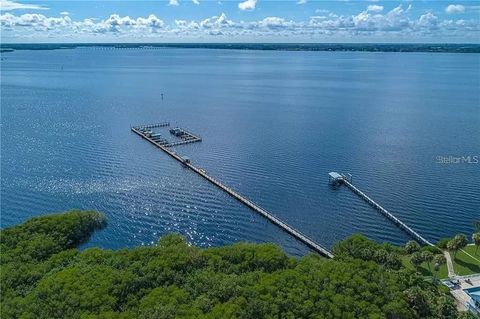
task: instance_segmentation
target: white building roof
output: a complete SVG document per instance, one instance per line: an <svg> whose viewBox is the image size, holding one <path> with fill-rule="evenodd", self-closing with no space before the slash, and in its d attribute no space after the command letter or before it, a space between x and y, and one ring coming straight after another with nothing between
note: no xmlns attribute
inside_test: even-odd
<svg viewBox="0 0 480 319"><path fill-rule="evenodd" d="M332 179L341 179L344 177L339 174L340 173L335 172L330 172L329 175Z"/></svg>

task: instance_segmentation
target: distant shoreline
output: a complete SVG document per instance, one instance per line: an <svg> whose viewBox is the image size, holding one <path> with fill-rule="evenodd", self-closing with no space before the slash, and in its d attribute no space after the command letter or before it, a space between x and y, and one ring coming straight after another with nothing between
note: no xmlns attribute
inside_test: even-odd
<svg viewBox="0 0 480 319"><path fill-rule="evenodd" d="M183 48L216 49L249 50L274 51L320 51L361 52L416 52L439 53L480 53L480 44L433 44L429 43L421 44L387 44L383 43L379 44L371 43L358 44L350 43L258 43L35 43L28 44L12 43L2 43L0 46L0 52L11 52L15 50L44 50L73 49L83 47L125 48L146 48L150 49L161 48Z"/></svg>

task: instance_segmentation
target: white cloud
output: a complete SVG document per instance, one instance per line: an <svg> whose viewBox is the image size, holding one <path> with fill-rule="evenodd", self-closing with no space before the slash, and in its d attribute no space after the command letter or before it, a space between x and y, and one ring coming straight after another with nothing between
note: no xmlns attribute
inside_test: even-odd
<svg viewBox="0 0 480 319"><path fill-rule="evenodd" d="M384 7L379 5L370 5L367 7L367 11L374 12L379 12L383 11Z"/></svg>
<svg viewBox="0 0 480 319"><path fill-rule="evenodd" d="M401 5L384 14L377 13L373 14L368 10L362 12L356 15L349 17L339 17L338 20L348 27L362 32L385 31L396 31L409 30L412 26L412 21L406 16L406 12Z"/></svg>
<svg viewBox="0 0 480 319"><path fill-rule="evenodd" d="M201 4L200 3L199 0L192 0L193 3L197 5Z"/></svg>
<svg viewBox="0 0 480 319"><path fill-rule="evenodd" d="M195 21L179 20L175 20L175 25L176 29L175 32L177 34L183 34L187 36L196 33L200 29L200 25L196 22Z"/></svg>
<svg viewBox="0 0 480 319"><path fill-rule="evenodd" d="M13 34L13 38L18 39L35 35L53 38L53 36L69 39L85 36L97 36L128 37L132 39L151 38L190 39L194 40L215 39L229 40L236 39L309 39L313 42L319 40L328 41L329 37L339 39L390 39L394 41L397 37L405 39L417 39L427 36L438 38L442 36L450 36L462 39L467 36L473 39L478 38L480 34L480 22L474 19L468 20L443 20L430 12L424 14L417 18L409 17L408 9L399 6L387 12L372 12L367 10L351 15L337 15L332 13L310 17L308 20L298 21L289 20L278 16L272 16L257 20L250 21L232 20L224 13L199 20L177 20L168 24L153 14L145 17L132 17L113 14L104 19L85 19L73 20L67 15L62 15L58 17L50 17L40 14L29 14L15 15L8 13L0 15L0 24L3 38L3 32Z"/></svg>
<svg viewBox="0 0 480 319"><path fill-rule="evenodd" d="M16 27L32 29L36 31L71 31L75 33L108 33L106 32L119 33L132 30L140 31L145 30L153 32L164 27L164 22L152 14L145 18L141 17L133 19L128 16L123 17L116 14L110 15L107 19L98 21L91 19L86 19L78 21L74 21L68 16L56 17L47 17L41 14L25 14L18 16L7 13L0 16L0 24L2 28L11 29Z"/></svg>
<svg viewBox="0 0 480 319"><path fill-rule="evenodd" d="M213 30L218 30L235 26L235 23L231 20L229 20L225 14L226 13L223 13L219 16L213 16L213 17L202 20L199 24L200 27L204 29Z"/></svg>
<svg viewBox="0 0 480 319"><path fill-rule="evenodd" d="M38 5L32 4L24 4L13 1L7 0L0 0L0 11L8 11L21 9L40 10L46 10L49 8Z"/></svg>
<svg viewBox="0 0 480 319"><path fill-rule="evenodd" d="M30 27L37 31L44 30L49 30L60 27L65 27L71 25L72 21L69 16L59 17L60 18L49 17L39 14L24 14L20 16L16 16L9 13L7 13L0 16L0 24L2 28L25 27Z"/></svg>
<svg viewBox="0 0 480 319"><path fill-rule="evenodd" d="M279 29L292 28L296 27L296 23L292 21L288 21L283 18L277 17L267 17L262 20L254 24L257 26L269 29Z"/></svg>
<svg viewBox="0 0 480 319"><path fill-rule="evenodd" d="M307 3L307 0L298 0L297 3L297 4L302 5Z"/></svg>
<svg viewBox="0 0 480 319"><path fill-rule="evenodd" d="M241 10L254 10L256 6L257 0L245 0L245 1L238 4L238 8Z"/></svg>
<svg viewBox="0 0 480 319"><path fill-rule="evenodd" d="M462 5L457 5L451 4L446 7L445 12L447 12L449 14L459 13L463 13L465 11L465 7Z"/></svg>
<svg viewBox="0 0 480 319"><path fill-rule="evenodd" d="M171 6L179 6L179 4L178 0L169 0L169 1L168 5Z"/></svg>
<svg viewBox="0 0 480 319"><path fill-rule="evenodd" d="M149 27L154 28L160 28L164 27L164 22L153 14L151 14L146 18L140 17L136 19L136 25L141 26Z"/></svg>
<svg viewBox="0 0 480 319"><path fill-rule="evenodd" d="M66 11L62 11L64 12L60 12L60 15L69 15L70 13Z"/></svg>
<svg viewBox="0 0 480 319"><path fill-rule="evenodd" d="M427 13L422 15L421 15L418 21L418 24L416 24L420 27L431 29L436 29L438 26L439 20L437 16L430 12Z"/></svg>

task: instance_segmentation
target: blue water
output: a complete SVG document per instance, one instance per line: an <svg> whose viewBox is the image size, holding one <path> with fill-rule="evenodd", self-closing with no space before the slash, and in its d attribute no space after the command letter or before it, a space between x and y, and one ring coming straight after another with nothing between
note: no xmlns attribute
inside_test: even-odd
<svg viewBox="0 0 480 319"><path fill-rule="evenodd" d="M401 244L409 239L406 235L346 188L332 189L328 184L328 171L353 173L353 183L432 242L461 232L469 234L473 231L473 219L480 219L480 164L438 164L437 156L480 156L480 54L247 51L195 49L110 49L80 48L70 50L22 51L2 54L1 78L1 223L4 228L36 215L75 208L100 210L108 216L109 227L95 234L87 246L100 246L113 249L151 244L167 232L181 232L193 243L203 246L221 245L241 240L279 243L291 254L300 255L308 251L304 246L131 132L129 126L169 120L203 137L203 142L176 147L176 151L191 158L193 163L319 242L329 246L355 232L363 233L373 239Z"/></svg>

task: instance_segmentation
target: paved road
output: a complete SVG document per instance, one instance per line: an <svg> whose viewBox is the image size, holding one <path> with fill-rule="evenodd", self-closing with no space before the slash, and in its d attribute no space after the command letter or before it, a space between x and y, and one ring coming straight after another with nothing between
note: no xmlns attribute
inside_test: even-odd
<svg viewBox="0 0 480 319"><path fill-rule="evenodd" d="M453 263L450 255L448 251L444 251L444 255L446 259L447 268L448 270L448 277L451 278L456 276L456 275L454 271Z"/></svg>

